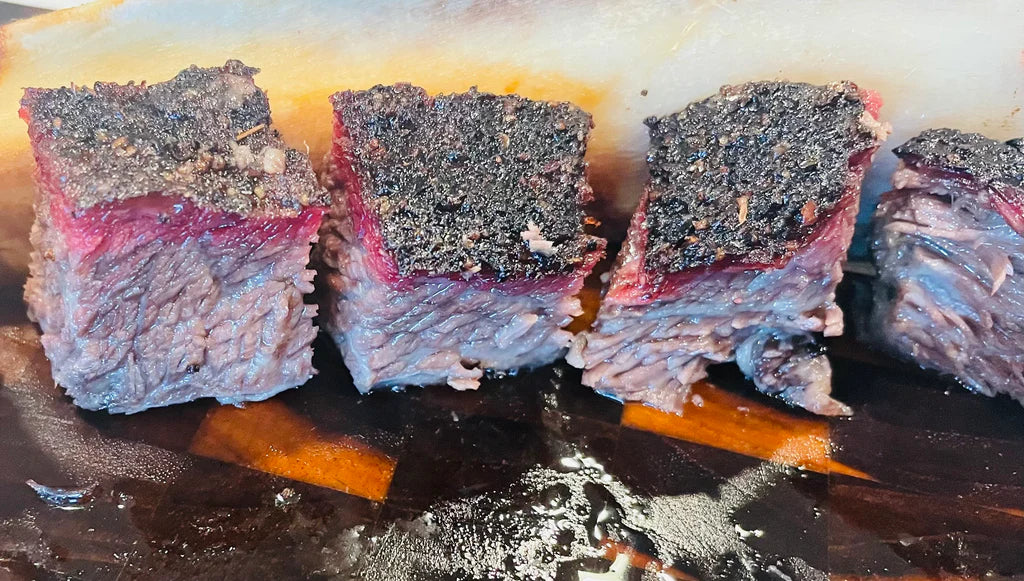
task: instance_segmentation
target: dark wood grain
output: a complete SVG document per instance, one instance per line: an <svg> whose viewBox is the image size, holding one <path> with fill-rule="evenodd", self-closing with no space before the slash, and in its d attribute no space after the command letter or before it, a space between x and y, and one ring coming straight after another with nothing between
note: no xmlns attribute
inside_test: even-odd
<svg viewBox="0 0 1024 581"><path fill-rule="evenodd" d="M7 303L2 315L12 322L0 336L0 482L7 492L0 497L0 572L15 579L334 578L378 572L382 556L395 557L378 545L419 526L424 516L469 499L486 499L515 519L533 510L527 501L499 502L505 494L515 497L537 469L569 474L580 461L639 500L680 503L679 558L666 563L657 552L662 541L635 527L615 528L603 542L604 558L575 560L558 568L557 578L575 579L575 570L605 571L622 566L636 579L645 566L678 578L771 578L797 562L813 568L788 570L792 578L817 578L807 570L826 572L833 578L1022 578L1024 567L1024 409L1009 400L975 397L943 378L919 371L847 339L832 344L836 394L856 408L853 418L822 419L755 394L735 370L723 366L695 390L701 405L690 404L681 416L605 399L580 386L578 371L562 364L485 383L477 393L434 387L359 396L329 342L318 339L316 361L320 374L305 386L268 401L235 408L201 402L124 417L76 410L52 384L33 328L17 318L21 305ZM85 458L78 470L55 436L74 438L74 451L101 456L121 444L167 451L176 468L156 477L115 465L106 470ZM46 506L24 482L29 478L53 486L98 485L97 498L84 510L66 511ZM732 543L741 532L744 555L688 553L701 543ZM730 538L696 541L688 526ZM720 531L705 521L725 508L728 520ZM745 482L755 483L740 502L730 499ZM42 425L27 414L43 414L55 423ZM474 578L456 569L442 578ZM422 558L411 544L409 559Z"/></svg>

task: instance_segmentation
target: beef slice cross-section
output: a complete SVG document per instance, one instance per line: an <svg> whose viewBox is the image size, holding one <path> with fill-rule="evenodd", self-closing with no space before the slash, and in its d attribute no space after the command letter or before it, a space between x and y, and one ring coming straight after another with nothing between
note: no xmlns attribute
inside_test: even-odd
<svg viewBox="0 0 1024 581"><path fill-rule="evenodd" d="M1024 284L1019 275L1024 272L1024 154L1019 141L998 142L980 135L949 129L928 130L894 150L901 161L893 177L894 190L884 195L875 215L874 258L878 271L872 329L896 353L927 368L951 374L970 390L990 396L1004 392L1024 404Z"/></svg>
<svg viewBox="0 0 1024 581"><path fill-rule="evenodd" d="M312 271L307 270L309 252L329 199L305 155L287 147L271 125L267 95L253 83L256 70L231 60L221 68L187 68L170 81L149 85L98 83L91 88L28 89L21 103L37 166L36 220L30 236L34 248L25 295L31 317L39 323L54 377L80 407L128 413L210 396L227 403L264 399L310 378L314 307L303 305L303 294L312 291Z"/></svg>
<svg viewBox="0 0 1024 581"><path fill-rule="evenodd" d="M320 274L322 323L338 344L358 389L365 391L376 387L446 383L458 389L474 389L485 370L504 372L546 364L563 355L572 337L563 327L582 312L576 294L603 251L604 241L586 234L583 205L591 199L584 156L592 123L590 115L570 104L535 101L517 96L470 92L430 97L422 88L401 84L339 93L332 97L335 114L334 141L326 163L325 181L334 199L314 255Z"/></svg>
<svg viewBox="0 0 1024 581"><path fill-rule="evenodd" d="M877 119L878 97L846 81L823 86L784 82L755 82L729 87L672 115L647 120L651 138L648 163L651 176L613 270L611 282L592 330L577 337L569 361L584 369L583 382L605 394L678 412L687 400L692 383L706 376L708 364L734 360L760 390L820 414L847 414L849 408L831 398L831 367L815 337L842 333L842 313L833 300L855 223L862 177L887 129Z"/></svg>

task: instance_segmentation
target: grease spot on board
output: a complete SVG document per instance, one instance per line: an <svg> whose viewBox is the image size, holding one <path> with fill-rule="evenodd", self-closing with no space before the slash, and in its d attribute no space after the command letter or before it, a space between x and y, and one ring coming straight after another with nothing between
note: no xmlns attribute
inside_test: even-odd
<svg viewBox="0 0 1024 581"><path fill-rule="evenodd" d="M345 572L356 578L387 581L421 578L555 579L567 571L576 571L580 579L622 579L627 568L642 564L644 570L665 579L685 579L711 577L727 572L730 579L751 579L776 570L793 579L825 580L827 576L797 557L761 555L745 541L758 536L737 524L736 514L792 470L769 462L745 470L721 484L715 492L649 497L635 493L593 458L579 454L561 459L557 469L538 467L528 470L508 489L436 504L418 516L385 525L371 537L360 539L363 529L348 531L339 540L347 550L330 553L322 569ZM642 560L621 558L632 547L641 547L653 557ZM352 550L363 553L356 566L347 569L334 560L343 556L345 563L353 563Z"/></svg>

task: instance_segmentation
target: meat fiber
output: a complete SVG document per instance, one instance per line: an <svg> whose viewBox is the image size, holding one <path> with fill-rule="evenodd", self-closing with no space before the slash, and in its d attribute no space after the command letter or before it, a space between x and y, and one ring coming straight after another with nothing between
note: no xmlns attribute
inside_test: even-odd
<svg viewBox="0 0 1024 581"><path fill-rule="evenodd" d="M875 215L874 257L878 271L873 329L880 331L883 341L901 355L926 367L953 375L968 389L988 396L1004 392L1024 404L1024 307L1024 283L1019 276L1024 270L1024 156L1020 141L1001 143L979 135L948 129L928 130L894 150L901 162L892 180L896 189L884 195Z"/></svg>
<svg viewBox="0 0 1024 581"><path fill-rule="evenodd" d="M604 241L586 234L583 206L591 197L583 159L592 122L590 116L571 104L532 101L514 95L500 96L476 92L430 97L421 89L406 84L334 94L335 123L333 147L327 159L326 182L334 200L314 255L320 274L321 323L338 344L357 388L364 392L376 387L446 383L457 389L474 389L486 369L502 373L545 364L563 355L573 336L562 328L582 312L576 294L602 253Z"/></svg>
<svg viewBox="0 0 1024 581"><path fill-rule="evenodd" d="M22 103L37 164L36 220L30 237L34 248L25 294L30 316L40 324L45 352L52 364L53 377L81 407L127 413L212 396L225 403L264 399L310 378L314 307L303 305L303 294L312 290L312 272L306 269L309 252L328 200L305 155L286 147L271 125L267 97L252 81L257 70L231 60L223 68L188 68L170 81L149 86L99 83L92 88L28 89Z"/></svg>
<svg viewBox="0 0 1024 581"><path fill-rule="evenodd" d="M718 94L667 117L649 120L651 143L648 160L651 177L613 271L611 282L592 330L576 339L569 361L584 369L582 382L608 395L678 412L688 398L691 384L705 376L708 364L734 360L760 390L819 414L848 414L850 409L830 397L831 368L815 336L838 336L843 330L842 314L834 299L855 222L863 174L887 129L877 121L878 97L847 82L823 86L778 82L761 82L723 88Z"/></svg>

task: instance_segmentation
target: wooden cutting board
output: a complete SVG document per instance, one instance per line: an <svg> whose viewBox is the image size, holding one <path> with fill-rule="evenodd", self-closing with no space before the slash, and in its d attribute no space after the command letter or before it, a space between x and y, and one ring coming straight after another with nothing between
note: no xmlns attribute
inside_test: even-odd
<svg viewBox="0 0 1024 581"><path fill-rule="evenodd" d="M318 375L302 388L241 408L198 402L124 417L78 410L54 387L35 332L19 306L7 302L0 313L0 487L0 579L455 579L515 578L596 579L1024 579L1024 408L1008 399L975 397L951 382L886 359L847 339L831 343L836 395L856 410L852 418L826 419L797 412L755 393L733 367L718 368L681 416L605 399L579 385L579 371L560 365L484 383L478 392L457 392L443 386L359 397L329 340L316 343ZM30 479L43 485L87 489L86 500L73 511L51 506L24 483ZM847 295L858 287L856 278L843 284Z"/></svg>
<svg viewBox="0 0 1024 581"><path fill-rule="evenodd" d="M968 9L961 3L864 1L544 2L238 2L132 1L102 3L17 23L0 33L0 493L0 579L452 579L475 578L640 579L929 579L1024 579L1024 408L1008 399L975 397L953 383L870 351L850 335L830 344L837 396L855 409L853 418L823 420L759 396L730 365L716 370L681 416L607 400L580 386L578 372L563 364L486 383L470 394L440 387L358 396L329 341L318 341L313 381L269 401L237 408L201 402L124 417L77 410L55 386L19 296L27 253L32 166L17 103L22 86L168 78L188 64L215 65L234 57L264 69L257 81L269 92L276 122L293 145L307 144L317 160L328 142L330 91L404 80L439 90L517 91L530 97L572 100L593 111L598 125L590 158L606 215L630 208L642 180L645 115L669 112L730 82L779 76L818 82L847 77L883 92L896 143L925 126L950 125L1003 137L1024 134L1020 117L1024 24L1019 3L1006 0ZM82 490L78 505L53 507L25 482ZM850 322L865 309L865 278L852 276L841 287ZM869 194L881 191L891 159L882 155ZM590 309L597 303L597 289L587 290Z"/></svg>

